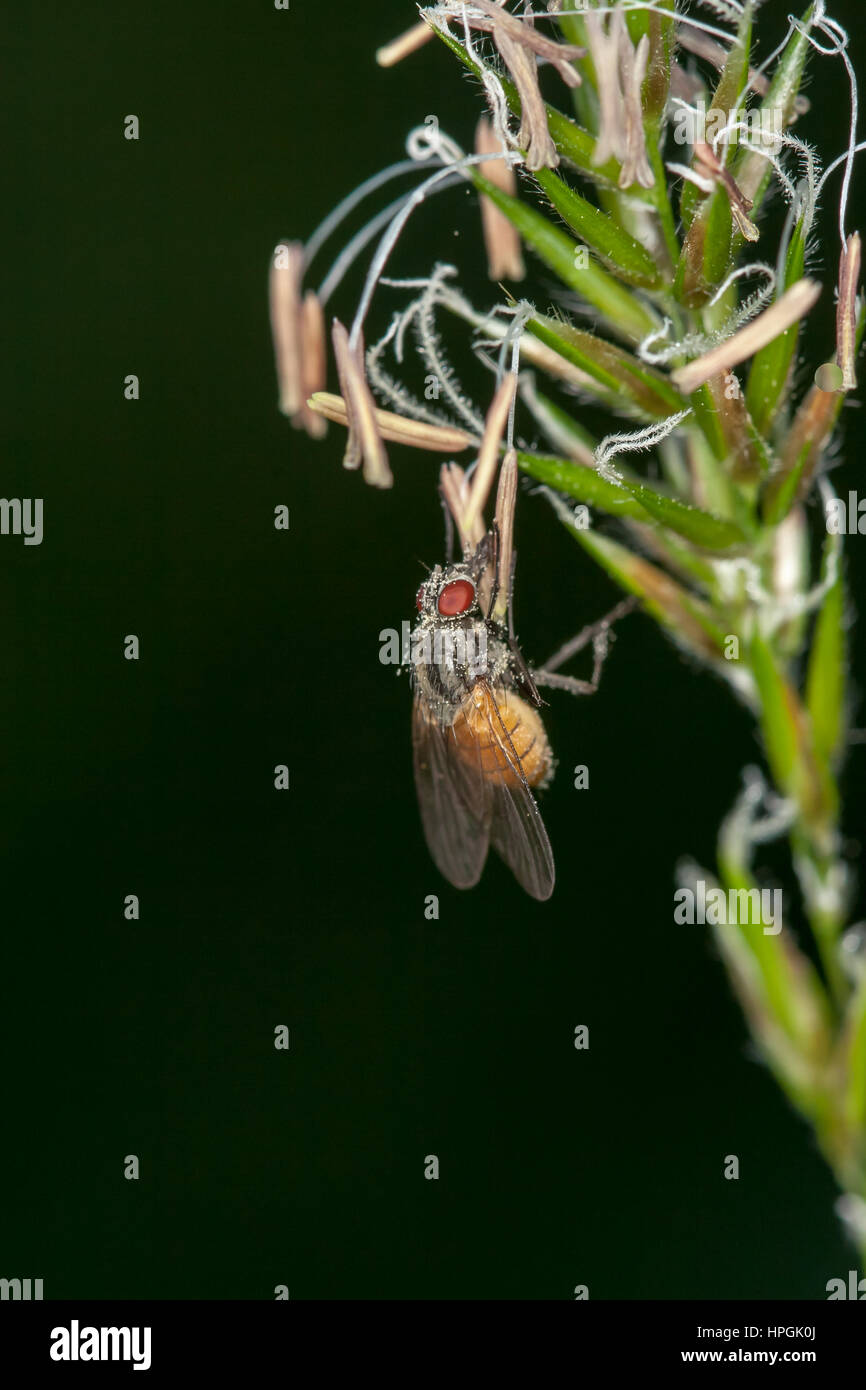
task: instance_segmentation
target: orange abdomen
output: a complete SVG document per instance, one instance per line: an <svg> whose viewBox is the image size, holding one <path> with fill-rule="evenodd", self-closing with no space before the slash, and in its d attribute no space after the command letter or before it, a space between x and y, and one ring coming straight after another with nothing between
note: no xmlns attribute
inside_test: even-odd
<svg viewBox="0 0 866 1390"><path fill-rule="evenodd" d="M468 695L453 724L453 732L463 758L479 764L485 777L499 777L509 786L518 786L520 779L514 764L515 756L519 759L525 779L531 788L542 784L551 770L552 754L541 719L536 709L513 692L501 688L493 692L484 684L479 684Z"/></svg>

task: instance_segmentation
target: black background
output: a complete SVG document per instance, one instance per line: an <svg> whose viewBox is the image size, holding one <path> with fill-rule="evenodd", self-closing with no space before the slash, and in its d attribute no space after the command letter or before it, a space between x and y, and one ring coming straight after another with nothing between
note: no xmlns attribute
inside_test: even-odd
<svg viewBox="0 0 866 1390"><path fill-rule="evenodd" d="M718 824L759 752L749 718L714 679L687 666L646 618L624 624L595 700L553 694L545 719L561 770L543 805L559 868L553 901L535 905L494 860L474 892L454 892L429 863L416 816L410 764L408 682L378 661L379 631L411 617L422 565L442 558L434 459L394 448L395 489L383 495L342 470L339 430L312 444L278 415L266 302L268 256L280 237L306 237L344 192L401 153L406 132L431 112L466 146L481 103L448 54L431 47L390 73L375 69L373 50L413 20L412 4L293 3L106 4L15 6L3 22L2 495L45 497L44 544L0 538L3 1140L0 1276L44 1278L46 1298L270 1298L281 1283L297 1298L567 1298L581 1282L598 1298L818 1297L856 1262L831 1209L836 1191L808 1133L756 1059L705 930L672 924L673 864L684 853L710 864ZM534 496L519 503L517 619L525 654L537 662L617 595ZM420 211L394 258L394 273L422 275L439 259L465 266L468 292L487 305L475 202L459 189ZM828 158L843 147L846 118L841 64L815 58L807 134ZM862 423L850 404L837 489L859 486ZM853 856L863 823L862 749L854 747L845 784ZM830 288L806 338L813 368L833 351ZM761 12L765 54L783 34L787 7L772 0ZM362 280L357 270L329 307L348 320ZM824 240L834 281L836 179L828 195ZM383 290L370 326L382 330L400 297ZM849 546L853 589L862 591L864 567L858 537ZM123 920L125 894L141 895L141 921ZM589 764L590 791L574 791L570 768ZM291 791L273 790L275 764L291 766ZM123 1180L124 1155L140 1156L140 1181ZM724 1155L740 1156L740 1181L723 1180ZM291 1051L274 1051L273 1028L291 1027ZM140 635L141 660L122 659L127 633ZM126 374L141 377L141 401L123 399ZM273 530L277 504L291 507L291 531ZM122 138L127 113L140 116L139 142ZM590 1026L590 1051L572 1047L578 1023ZM424 920L424 898L439 894L440 920ZM422 1177L429 1153L440 1157L440 1181ZM535 293L550 286L535 262Z"/></svg>

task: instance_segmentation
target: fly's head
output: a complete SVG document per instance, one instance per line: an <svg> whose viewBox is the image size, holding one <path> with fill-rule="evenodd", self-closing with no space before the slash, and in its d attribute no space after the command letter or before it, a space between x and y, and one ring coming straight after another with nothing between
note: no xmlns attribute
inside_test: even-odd
<svg viewBox="0 0 866 1390"><path fill-rule="evenodd" d="M421 623L464 629L489 622L492 555L495 545L493 535L489 532L477 547L465 554L462 560L443 566L436 565L419 589L415 599Z"/></svg>
<svg viewBox="0 0 866 1390"><path fill-rule="evenodd" d="M419 616L413 632L413 664L417 678L440 693L461 692L470 686L473 679L486 673L488 630L480 604L477 575L471 565L463 563L444 567L436 566L421 586L415 599Z"/></svg>
<svg viewBox="0 0 866 1390"><path fill-rule="evenodd" d="M420 616L419 623L439 626L467 628L476 623L484 621L479 602L478 577L470 564L462 563L445 567L435 566L417 592L416 607Z"/></svg>

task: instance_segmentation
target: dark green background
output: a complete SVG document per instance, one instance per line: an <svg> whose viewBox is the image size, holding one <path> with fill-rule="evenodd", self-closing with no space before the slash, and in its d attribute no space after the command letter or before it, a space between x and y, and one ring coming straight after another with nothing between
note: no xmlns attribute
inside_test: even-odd
<svg viewBox="0 0 866 1390"><path fill-rule="evenodd" d="M466 144L480 105L446 53L431 49L389 74L374 68L372 50L413 19L411 4L230 3L118 5L19 5L3 24L2 495L45 497L44 545L0 538L3 1141L0 1276L43 1277L46 1297L270 1298L280 1282L297 1298L566 1298L583 1282L593 1298L817 1297L855 1262L833 1215L834 1188L809 1135L751 1054L744 1025L704 930L672 924L673 863L683 853L711 862L716 827L758 751L749 719L715 680L688 667L644 618L625 623L595 700L553 694L546 719L561 771L544 804L560 880L551 903L533 904L496 861L473 893L451 891L428 861L416 815L409 754L409 685L378 662L378 631L411 616L422 563L442 558L433 460L394 449L395 489L381 495L341 469L339 430L313 445L277 413L265 294L270 248L283 236L307 236L339 195L401 152L405 132L430 112ZM518 625L527 656L536 661L613 602L614 590L558 527L542 499L525 496L519 507ZM473 202L459 190L421 212L395 258L394 272L423 275L438 258L466 264L469 292L487 304ZM845 118L840 64L814 66L812 135L826 153L841 148ZM851 406L839 488L862 485L860 410ZM861 833L863 749L854 749L847 779L849 833ZM830 290L808 333L815 364L831 352ZM330 306L347 319L360 283L357 273ZM371 337L401 300L388 290L371 319ZM763 22L777 41L788 6L769 3ZM863 590L862 542L849 544L854 587ZM569 769L588 762L592 790L573 791ZM273 766L290 764L291 792L273 791ZM141 661L122 660L124 634L141 636ZM123 920L123 896L141 895L141 922ZM276 504L291 506L291 532L273 531ZM123 377L140 375L141 401L123 400ZM273 1028L291 1027L291 1052L274 1052ZM441 1181L423 1180L425 1154L440 1156ZM727 1153L740 1155L741 1180L722 1180ZM590 1051L573 1050L575 1024L591 1027ZM122 139L128 112L142 121L138 144ZM122 1178L127 1153L140 1156L141 1181ZM441 895L440 921L424 921L428 893ZM825 243L836 257L831 200ZM550 290L536 263L534 293Z"/></svg>

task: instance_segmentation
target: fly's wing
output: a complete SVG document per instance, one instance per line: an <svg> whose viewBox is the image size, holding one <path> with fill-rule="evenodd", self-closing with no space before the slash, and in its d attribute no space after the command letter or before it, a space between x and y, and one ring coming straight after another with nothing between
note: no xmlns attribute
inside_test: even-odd
<svg viewBox="0 0 866 1390"><path fill-rule="evenodd" d="M472 887L479 881L488 851L491 810L489 792L482 777L458 755L460 751L450 729L444 729L432 716L424 700L416 696L413 707L412 730L414 775L423 829L430 854L442 875L458 888Z"/></svg>
<svg viewBox="0 0 866 1390"><path fill-rule="evenodd" d="M509 867L525 891L535 899L543 901L551 897L556 879L552 850L539 810L525 777L521 763L492 690L487 686L488 698L484 706L490 738L507 760L509 776L487 775L491 806L490 839L496 851Z"/></svg>

